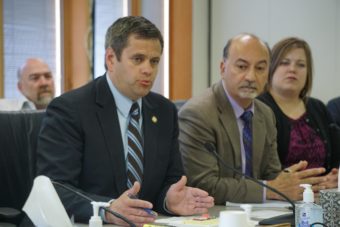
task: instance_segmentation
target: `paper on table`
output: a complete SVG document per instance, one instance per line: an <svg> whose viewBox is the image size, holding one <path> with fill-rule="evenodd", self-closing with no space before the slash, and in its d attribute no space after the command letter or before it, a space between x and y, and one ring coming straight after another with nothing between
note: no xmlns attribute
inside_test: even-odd
<svg viewBox="0 0 340 227"><path fill-rule="evenodd" d="M291 204L287 202L283 201L273 200L267 200L267 201L263 203L246 203L251 205L252 205L252 208L262 208L266 209L275 208L286 208L291 207ZM227 200L226 205L228 207L240 207L240 205L245 204L247 204L245 203L236 203L228 202Z"/></svg>
<svg viewBox="0 0 340 227"><path fill-rule="evenodd" d="M159 224L167 224L171 226L176 226L195 227L217 227L218 225L218 218L216 218L200 221L195 220L193 219L197 216L191 216L189 217L175 217L160 219L156 219L156 221L155 222Z"/></svg>
<svg viewBox="0 0 340 227"><path fill-rule="evenodd" d="M158 224L166 224L170 226L179 227L217 227L219 224L219 220L218 218L214 218L202 221L194 220L194 216L190 216L192 217L173 217L161 219L156 219L155 223ZM248 226L245 227L256 227L254 226L258 225L258 221L251 220L250 219L249 224Z"/></svg>

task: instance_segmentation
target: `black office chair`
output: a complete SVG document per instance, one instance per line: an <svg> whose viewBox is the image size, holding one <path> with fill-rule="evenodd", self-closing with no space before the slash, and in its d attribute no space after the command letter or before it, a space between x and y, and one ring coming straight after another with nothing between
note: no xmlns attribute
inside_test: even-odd
<svg viewBox="0 0 340 227"><path fill-rule="evenodd" d="M21 210L30 192L36 172L36 154L37 142L42 120L45 113L44 111L0 111L0 196L0 227L4 223L12 223L18 225L25 215Z"/></svg>
<svg viewBox="0 0 340 227"><path fill-rule="evenodd" d="M329 111L333 118L333 119L338 126L339 128L340 126L340 97L339 97L331 99L327 104L327 107Z"/></svg>
<svg viewBox="0 0 340 227"><path fill-rule="evenodd" d="M179 111L181 107L185 104L187 100L183 99L179 100L176 100L172 102L175 104L175 105L177 109L177 111Z"/></svg>
<svg viewBox="0 0 340 227"><path fill-rule="evenodd" d="M332 162L331 164L332 168L339 168L340 162L340 127L336 124L334 123L330 125L330 129L332 150Z"/></svg>

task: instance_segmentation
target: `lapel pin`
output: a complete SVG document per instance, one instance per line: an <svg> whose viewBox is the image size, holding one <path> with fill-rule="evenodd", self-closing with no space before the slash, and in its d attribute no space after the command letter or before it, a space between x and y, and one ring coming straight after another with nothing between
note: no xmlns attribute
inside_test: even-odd
<svg viewBox="0 0 340 227"><path fill-rule="evenodd" d="M156 116L152 116L152 119L151 119L153 123L157 123L158 120Z"/></svg>

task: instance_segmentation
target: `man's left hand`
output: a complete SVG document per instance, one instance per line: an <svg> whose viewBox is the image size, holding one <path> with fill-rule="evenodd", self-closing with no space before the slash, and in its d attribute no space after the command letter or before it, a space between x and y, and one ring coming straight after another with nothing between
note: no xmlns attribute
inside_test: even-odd
<svg viewBox="0 0 340 227"><path fill-rule="evenodd" d="M166 205L168 210L173 213L179 215L189 215L207 213L209 208L214 207L214 200L206 191L196 188L186 186L187 180L186 176L182 176L182 178L176 183L171 186L168 191L166 197Z"/></svg>

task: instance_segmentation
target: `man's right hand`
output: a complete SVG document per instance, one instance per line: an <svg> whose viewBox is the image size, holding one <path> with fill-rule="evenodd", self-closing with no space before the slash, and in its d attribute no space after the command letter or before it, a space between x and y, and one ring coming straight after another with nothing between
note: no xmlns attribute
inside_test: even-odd
<svg viewBox="0 0 340 227"><path fill-rule="evenodd" d="M111 204L109 208L113 211L118 213L122 215L137 225L142 227L144 223L149 223L154 222L156 217L149 214L142 208L147 208L152 209L153 205L149 202L144 200L129 198L133 195L137 195L140 189L140 184L137 182L135 182L132 188L126 191L118 198L114 200ZM120 219L107 212L106 211L105 217L108 222L123 226L130 226L121 219Z"/></svg>
<svg viewBox="0 0 340 227"><path fill-rule="evenodd" d="M307 165L308 165L307 161L300 161L300 162L289 167L285 169L286 171L281 172L275 179L267 182L268 185L276 189L284 194L292 200L296 201L301 199L302 201L304 188L300 187L300 184L311 184L314 192L318 192L326 187L321 184L327 180L325 176L320 176L327 171L323 168L306 169ZM277 194L267 189L266 199L284 200L283 198Z"/></svg>

